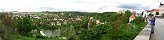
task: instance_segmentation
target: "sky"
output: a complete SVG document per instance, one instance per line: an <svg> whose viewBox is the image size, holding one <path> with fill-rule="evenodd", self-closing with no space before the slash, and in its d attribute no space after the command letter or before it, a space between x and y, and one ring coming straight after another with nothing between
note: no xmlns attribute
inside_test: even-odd
<svg viewBox="0 0 164 40"><path fill-rule="evenodd" d="M31 12L44 11L78 11L93 12L116 12L120 10L129 10L134 11L141 12L145 10L156 9L158 9L159 5L160 2L164 3L164 0L163 1L161 0L0 0L0 7L0 11L2 11L1 9L3 9L5 11L14 11L25 12L29 12L33 11Z"/></svg>

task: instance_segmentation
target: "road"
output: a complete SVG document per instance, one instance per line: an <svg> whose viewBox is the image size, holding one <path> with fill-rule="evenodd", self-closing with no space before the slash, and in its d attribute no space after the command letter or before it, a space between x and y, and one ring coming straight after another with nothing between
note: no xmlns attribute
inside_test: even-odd
<svg viewBox="0 0 164 40"><path fill-rule="evenodd" d="M156 23L154 24L156 24L154 28L154 34L151 33L150 40L164 40L164 18L156 18Z"/></svg>

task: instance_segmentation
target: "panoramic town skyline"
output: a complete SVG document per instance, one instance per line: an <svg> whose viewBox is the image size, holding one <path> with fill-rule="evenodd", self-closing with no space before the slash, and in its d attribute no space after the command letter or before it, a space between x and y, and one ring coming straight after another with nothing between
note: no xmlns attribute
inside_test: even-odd
<svg viewBox="0 0 164 40"><path fill-rule="evenodd" d="M35 11L33 12L42 11L78 11L93 12L104 12L108 11L110 12L114 12L125 9L126 10L130 10L140 12L145 10L158 9L160 1L162 3L164 3L164 1L160 0L148 0L150 1L144 0L102 0L104 1L100 0L45 0L47 1L43 0L7 0L3 1L5 0L0 0L0 9L3 9L6 11L21 11L19 12L23 11L28 12ZM3 10L0 11L1 12Z"/></svg>

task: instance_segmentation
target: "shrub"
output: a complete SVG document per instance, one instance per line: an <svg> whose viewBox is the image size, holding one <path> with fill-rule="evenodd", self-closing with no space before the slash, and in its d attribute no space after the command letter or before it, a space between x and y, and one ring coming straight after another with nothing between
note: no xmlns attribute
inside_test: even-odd
<svg viewBox="0 0 164 40"><path fill-rule="evenodd" d="M122 22L120 21L122 20L116 20L115 23L114 27L119 28L120 28Z"/></svg>
<svg viewBox="0 0 164 40"><path fill-rule="evenodd" d="M69 36L67 40L76 40L76 37L74 36L70 36L70 38Z"/></svg>
<svg viewBox="0 0 164 40"><path fill-rule="evenodd" d="M18 19L17 24L17 29L20 34L25 35L32 31L32 20L27 17L26 17L22 19Z"/></svg>
<svg viewBox="0 0 164 40"><path fill-rule="evenodd" d="M45 38L45 37L41 35L37 35L36 38L46 39Z"/></svg>
<svg viewBox="0 0 164 40"><path fill-rule="evenodd" d="M134 23L138 24L144 22L144 19L143 21L141 16L138 17L135 17L137 18L133 21L131 22Z"/></svg>
<svg viewBox="0 0 164 40"><path fill-rule="evenodd" d="M118 14L114 14L110 16L109 19L110 22L113 22L119 18L119 15Z"/></svg>
<svg viewBox="0 0 164 40"><path fill-rule="evenodd" d="M106 25L101 25L99 26L94 26L92 29L88 30L85 29L80 32L79 35L79 39L82 40L100 40L103 35L107 33L107 29L106 28L110 27Z"/></svg>

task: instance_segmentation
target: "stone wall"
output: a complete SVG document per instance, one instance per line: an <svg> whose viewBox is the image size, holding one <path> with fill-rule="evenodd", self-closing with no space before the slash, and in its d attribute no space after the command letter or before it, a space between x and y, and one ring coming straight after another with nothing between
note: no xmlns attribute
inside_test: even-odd
<svg viewBox="0 0 164 40"><path fill-rule="evenodd" d="M39 32L44 36L52 37L59 36L60 36L60 29L56 30L43 30Z"/></svg>

